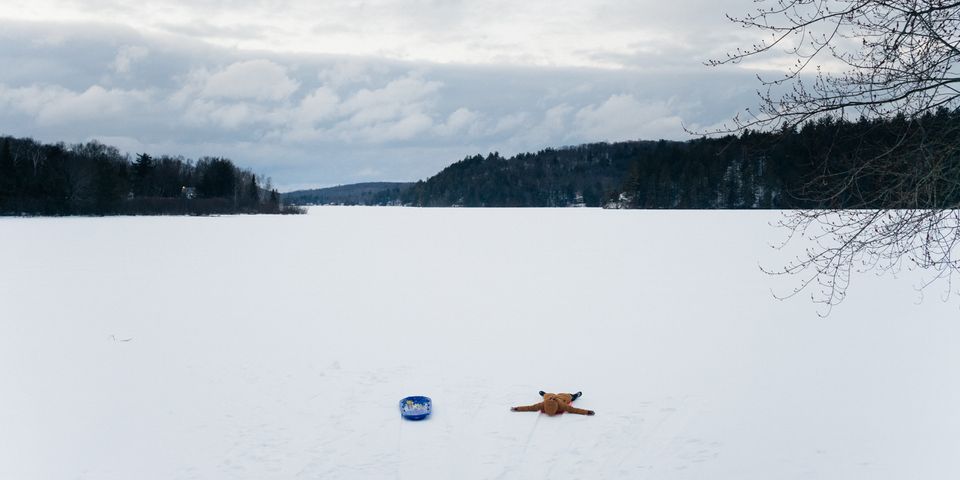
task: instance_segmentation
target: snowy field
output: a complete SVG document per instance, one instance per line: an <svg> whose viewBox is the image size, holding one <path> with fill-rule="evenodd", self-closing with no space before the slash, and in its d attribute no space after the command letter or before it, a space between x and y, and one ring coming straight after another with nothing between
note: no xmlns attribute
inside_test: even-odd
<svg viewBox="0 0 960 480"><path fill-rule="evenodd" d="M912 278L855 277L848 300L823 320L808 299L774 300L769 289L784 286L759 272L758 264L777 260L768 245L783 235L766 224L778 214L766 212L655 212L584 209L528 210L364 208L315 208L306 216L0 219L0 480L296 479L589 479L946 479L960 476L960 301L941 302L937 289L920 301ZM575 405L597 411L594 417L509 412L510 406L537 402L539 390L585 392ZM396 404L400 397L419 394L433 397L435 415L421 423L401 421Z"/></svg>

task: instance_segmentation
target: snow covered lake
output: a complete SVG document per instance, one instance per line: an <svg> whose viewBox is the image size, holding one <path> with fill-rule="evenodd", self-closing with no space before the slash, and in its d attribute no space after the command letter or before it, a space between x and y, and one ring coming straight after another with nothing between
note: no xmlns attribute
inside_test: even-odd
<svg viewBox="0 0 960 480"><path fill-rule="evenodd" d="M762 275L757 263L774 265L778 254L767 246L784 234L768 226L776 212L656 212L585 209L529 210L362 208L323 207L302 216L157 217L0 219L0 478L13 480L334 479L650 478L655 479L936 479L960 477L960 310L957 299L944 303L935 288L920 301L913 278L856 276L846 301L822 319L807 298L776 301L769 291L793 284ZM575 405L598 412L592 417L510 412L510 406L535 403L540 390L585 392ZM432 396L435 414L421 423L401 421L396 403L407 394Z"/></svg>

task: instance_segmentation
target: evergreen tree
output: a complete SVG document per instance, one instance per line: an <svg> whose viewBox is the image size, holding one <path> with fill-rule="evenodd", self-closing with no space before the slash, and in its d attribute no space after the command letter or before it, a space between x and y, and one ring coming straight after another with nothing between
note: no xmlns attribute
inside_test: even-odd
<svg viewBox="0 0 960 480"><path fill-rule="evenodd" d="M253 208L257 208L260 202L260 191L259 187L257 183L256 175L251 175L251 181L249 187L249 199L250 203Z"/></svg>
<svg viewBox="0 0 960 480"><path fill-rule="evenodd" d="M8 211L12 208L16 187L16 170L11 152L10 143L10 138L4 138L2 144L0 144L0 212Z"/></svg>
<svg viewBox="0 0 960 480"><path fill-rule="evenodd" d="M133 193L137 196L153 196L155 193L153 186L153 179L155 167L155 163L152 157L145 153L137 154L137 158L133 165L132 171L133 173Z"/></svg>
<svg viewBox="0 0 960 480"><path fill-rule="evenodd" d="M280 210L280 196L277 190L270 190L270 200L269 205L268 212L273 213L278 213Z"/></svg>

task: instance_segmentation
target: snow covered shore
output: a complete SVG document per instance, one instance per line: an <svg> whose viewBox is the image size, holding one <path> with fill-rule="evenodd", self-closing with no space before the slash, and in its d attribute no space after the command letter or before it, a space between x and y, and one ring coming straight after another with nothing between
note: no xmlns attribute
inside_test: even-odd
<svg viewBox="0 0 960 480"><path fill-rule="evenodd" d="M956 298L944 304L932 290L921 303L912 278L855 277L848 299L824 320L806 298L776 301L769 290L791 285L761 274L757 263L774 264L778 255L767 246L783 235L767 225L776 212L659 212L586 209L522 210L322 207L302 216L50 218L0 218L0 478L21 480L473 478L846 479L957 478L960 474L960 312ZM539 390L585 392L575 405L597 411L596 417L509 412L510 406L537 402ZM402 422L396 402L407 394L433 397L434 414L422 423Z"/></svg>

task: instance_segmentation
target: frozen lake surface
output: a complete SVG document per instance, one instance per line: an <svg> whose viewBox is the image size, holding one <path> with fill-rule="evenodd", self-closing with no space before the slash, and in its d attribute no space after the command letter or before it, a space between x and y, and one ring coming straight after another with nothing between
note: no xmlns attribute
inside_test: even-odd
<svg viewBox="0 0 960 480"><path fill-rule="evenodd" d="M330 479L650 478L655 479L852 479L959 478L960 469L960 310L956 299L945 303L931 290L921 302L912 278L856 276L847 300L824 320L805 297L777 302L769 291L791 285L761 274L757 263L774 265L778 254L767 246L783 235L767 225L776 212L653 212L586 209L528 210L363 208L324 207L303 216L157 217L0 219L0 478L21 480ZM536 403L540 390L585 392L575 405L598 412L594 417L509 412L509 406ZM402 422L396 403L408 394L432 396L434 414L424 422Z"/></svg>

